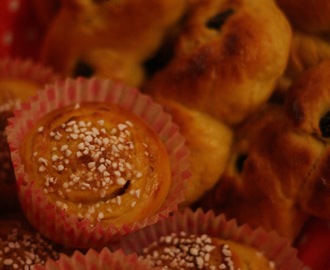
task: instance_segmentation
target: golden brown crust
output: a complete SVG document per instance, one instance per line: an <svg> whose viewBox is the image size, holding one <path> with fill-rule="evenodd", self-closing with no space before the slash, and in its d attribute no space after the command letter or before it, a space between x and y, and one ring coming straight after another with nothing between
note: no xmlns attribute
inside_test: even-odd
<svg viewBox="0 0 330 270"><path fill-rule="evenodd" d="M316 33L329 32L330 30L330 16L329 18L330 10L330 2L321 0L317 1L303 0L276 0L280 8L286 13L290 20L294 25L302 30Z"/></svg>
<svg viewBox="0 0 330 270"><path fill-rule="evenodd" d="M245 270L262 269L266 270L275 269L274 264L267 259L261 252L247 245L230 240L226 240L214 237L211 237L206 234L200 235L189 235L183 232L179 234L173 234L161 237L158 241L145 248L141 254L141 258L147 258L152 266L165 266L169 269L173 270L180 269L238 269Z"/></svg>
<svg viewBox="0 0 330 270"><path fill-rule="evenodd" d="M294 82L288 93L286 101L286 111L292 123L303 132L312 136L321 141L325 144L325 148L315 165L313 170L304 184L299 199L303 209L310 214L326 219L330 218L330 208L328 207L330 199L329 161L329 139L330 135L329 130L330 93L330 60L326 60L320 64L308 70L302 74L298 80Z"/></svg>
<svg viewBox="0 0 330 270"><path fill-rule="evenodd" d="M224 124L208 115L194 110L189 109L179 103L172 100L162 99L157 101L162 105L163 105L165 110L171 114L175 123L180 127L180 132L186 139L186 145L190 150L191 172L192 175L186 183L184 192L185 196L185 201L180 205L183 207L191 204L197 200L207 191L213 187L223 172L224 168L230 153L233 133L231 129Z"/></svg>
<svg viewBox="0 0 330 270"><path fill-rule="evenodd" d="M231 124L235 124L241 121L261 104L267 100L271 93L276 81L283 73L286 65L291 36L291 29L285 17L272 1L220 1L208 0L197 2L188 13L188 17L184 24L181 34L177 43L173 60L146 85L146 91L154 95L166 96L197 110L208 113Z"/></svg>
<svg viewBox="0 0 330 270"><path fill-rule="evenodd" d="M301 30L294 29L293 34L291 47L289 56L288 60L288 64L284 76L280 80L275 90L275 94L285 99L286 94L293 82L307 70L313 67L330 58L330 39L317 34L308 33L300 31Z"/></svg>
<svg viewBox="0 0 330 270"><path fill-rule="evenodd" d="M38 83L30 80L5 78L0 78L0 211L7 211L15 209L18 209L19 205L16 190L14 169L11 160L10 151L5 130L8 118L13 116L12 111L17 108L17 102L24 101L35 94L41 87Z"/></svg>
<svg viewBox="0 0 330 270"><path fill-rule="evenodd" d="M112 1L66 0L46 35L45 40L42 46L40 60L68 76L77 75L75 73L77 64L81 61L87 61L90 55L99 50L104 51L110 51L111 54L119 55L124 63L129 62L122 71L129 71L129 65L137 66L141 65L155 53L170 29L179 19L185 10L186 0L171 0L161 1L157 0L147 1L136 0L132 1L122 0ZM129 79L130 73L119 76L116 73L116 67L110 66L105 75L112 79L116 74L116 78L132 84L133 83L124 79ZM93 70L93 75L99 75L99 63L105 60L101 57L96 57L92 63L87 62ZM141 71L136 67L136 73L132 75L136 77L141 77ZM113 59L108 55L104 56L107 61L111 61ZM141 81L133 80L136 87ZM86 74L80 74L79 75L86 76Z"/></svg>
<svg viewBox="0 0 330 270"><path fill-rule="evenodd" d="M171 183L171 175L168 155L157 134L138 117L114 104L98 103L83 103L58 109L42 117L25 138L20 150L20 154L29 179L38 187L44 191L49 201L60 209L65 209L69 215L76 216L80 219L86 218L94 223L100 221L105 224L113 224L117 226L134 223L154 214L163 203L168 193Z"/></svg>
<svg viewBox="0 0 330 270"><path fill-rule="evenodd" d="M298 234L309 215L302 209L298 199L302 187L324 149L323 143L311 136L298 131L292 127L285 115L283 107L272 105L259 112L255 117L248 120L239 130L230 161L214 190L204 197L203 205L207 205L207 208L214 207L217 212L223 212L230 218L236 218L240 224L247 223L254 227L262 226L267 230L275 230L281 235L293 241Z"/></svg>
<svg viewBox="0 0 330 270"><path fill-rule="evenodd" d="M316 135L320 139L326 139L327 136L323 136L320 124L322 118L326 115L330 108L330 60L327 60L303 73L300 77L292 86L289 90L285 105L287 113L293 124L307 133Z"/></svg>

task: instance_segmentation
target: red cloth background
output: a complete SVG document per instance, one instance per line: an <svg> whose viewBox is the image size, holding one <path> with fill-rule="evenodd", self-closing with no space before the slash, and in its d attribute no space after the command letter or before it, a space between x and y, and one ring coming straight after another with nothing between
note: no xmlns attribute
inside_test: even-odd
<svg viewBox="0 0 330 270"><path fill-rule="evenodd" d="M42 32L38 26L31 4L29 0L0 0L0 57L10 56L24 58L36 58L41 39L42 39ZM304 233L297 244L298 252L298 256L305 262L307 266L305 270L330 270L330 221L328 222L312 219L307 225Z"/></svg>

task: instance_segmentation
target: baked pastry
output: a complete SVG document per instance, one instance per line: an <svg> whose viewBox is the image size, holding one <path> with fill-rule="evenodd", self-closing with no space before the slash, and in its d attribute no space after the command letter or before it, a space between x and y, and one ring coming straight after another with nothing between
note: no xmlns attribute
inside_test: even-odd
<svg viewBox="0 0 330 270"><path fill-rule="evenodd" d="M191 176L185 184L184 192L185 196L185 201L181 203L181 207L189 205L196 201L207 191L213 187L221 175L225 167L230 153L233 135L233 131L226 125L206 114L187 108L181 104L172 100L164 99L157 100L173 118L173 121L180 127L180 131L186 140L186 144L190 151L191 171Z"/></svg>
<svg viewBox="0 0 330 270"><path fill-rule="evenodd" d="M224 213L230 218L235 218L240 224L246 223L255 228L260 226L269 231L274 230L293 243L303 227L305 222L310 216L301 205L299 198L306 180L313 169L324 149L324 144L310 135L295 129L288 119L282 106L278 105L268 105L251 117L238 129L230 159L221 177L215 187L200 200L199 205L206 209L213 209L218 213Z"/></svg>
<svg viewBox="0 0 330 270"><path fill-rule="evenodd" d="M139 254L141 259L149 259L152 266L159 266L163 269L248 269L302 269L302 264L297 258L294 249L290 247L286 241L273 232L272 234L265 232L261 227L256 230L252 230L248 225L238 226L235 220L227 220L224 215L215 216L213 211L205 212L198 210L194 212L187 208L183 211L176 212L170 217L126 236L109 246L114 250L121 249L128 254L135 253Z"/></svg>
<svg viewBox="0 0 330 270"><path fill-rule="evenodd" d="M319 1L297 0L275 0L279 6L285 13L288 17L294 26L302 30L315 33L322 33L330 31L330 19L329 15L330 11L330 3L327 1Z"/></svg>
<svg viewBox="0 0 330 270"><path fill-rule="evenodd" d="M157 135L139 118L132 113L117 106L104 103L81 103L78 108L74 105L61 108L46 115L38 121L24 139L20 149L20 155L27 175L35 186L43 190L49 202L61 209L65 210L68 215L72 215L82 220L87 218L93 225L100 221L107 225L111 224L118 227L140 221L154 214L164 202L171 185L171 175L168 155L165 148ZM29 182L22 184L29 186Z"/></svg>
<svg viewBox="0 0 330 270"><path fill-rule="evenodd" d="M46 87L45 91L39 91L37 96L26 103L10 122L7 131L22 210L33 225L40 233L56 242L78 248L99 248L121 236L165 218L176 209L183 199L182 188L185 181L190 175L189 166L189 152L177 126L172 122L171 118L162 108L149 97L140 93L137 89L107 80L78 78L65 80Z"/></svg>
<svg viewBox="0 0 330 270"><path fill-rule="evenodd" d="M16 191L14 170L13 170L7 138L5 131L7 124L7 119L13 115L13 110L17 109L20 102L25 101L30 97L36 94L42 88L45 83L55 80L58 77L48 69L31 61L5 58L5 59L0 60L0 211L10 211L8 210L18 209L18 203Z"/></svg>
<svg viewBox="0 0 330 270"><path fill-rule="evenodd" d="M278 79L285 70L288 56L291 38L291 28L286 18L273 1L252 0L228 1L206 0L208 1L195 1L191 7L184 22L175 45L173 58L165 68L156 73L154 77L144 86L144 90L153 96L161 96L175 100L191 108L211 115L232 125L239 123L269 98Z"/></svg>
<svg viewBox="0 0 330 270"><path fill-rule="evenodd" d="M201 235L189 234L182 232L179 234L173 233L169 235L162 236L158 242L154 242L149 246L143 249L141 257L150 261L151 266L161 266L165 269L177 270L184 269L239 269L243 270L248 269L260 269L267 270L276 269L273 262L271 262L255 249L247 245L230 240L226 240L219 238L211 237L206 234Z"/></svg>
<svg viewBox="0 0 330 270"><path fill-rule="evenodd" d="M60 252L66 252L70 255L70 250L53 243L47 239L42 237L37 231L33 229L25 219L22 213L18 212L13 213L0 214L0 269L25 269L27 270L32 269L33 265L38 264L44 264L47 258L58 259Z"/></svg>
<svg viewBox="0 0 330 270"><path fill-rule="evenodd" d="M172 27L182 17L186 4L186 0L143 1L139 0L129 1L125 0L115 1L100 1L64 0L59 12L47 33L41 49L40 60L53 67L58 71L67 76L79 75L86 76L85 72L79 74L82 65L95 76L104 75L108 78L121 80L134 86L141 84L142 80L128 80L131 73L118 76L116 65L110 64L113 59L112 55L116 56L114 61L118 62L118 57L123 60L124 66L123 71L130 70L129 65L142 67L144 62L152 57ZM137 69L137 74L132 76L140 78L141 72ZM104 61L110 61L109 67L105 67ZM109 51L107 55L101 55L105 51ZM106 68L108 73L103 73Z"/></svg>
<svg viewBox="0 0 330 270"><path fill-rule="evenodd" d="M286 110L287 114L294 126L302 132L314 137L319 141L324 143L325 147L313 169L304 183L299 199L304 210L313 215L326 219L330 218L330 209L329 205L330 199L330 192L329 167L328 163L329 155L329 115L330 95L329 80L330 72L330 60L326 60L318 65L306 71L291 87L286 100Z"/></svg>
<svg viewBox="0 0 330 270"><path fill-rule="evenodd" d="M294 28L291 47L288 61L288 65L285 72L284 76L280 79L276 88L275 93L278 96L283 100L285 99L285 96L292 83L308 69L315 66L319 64L323 61L330 58L330 40L324 36L316 34L303 32Z"/></svg>

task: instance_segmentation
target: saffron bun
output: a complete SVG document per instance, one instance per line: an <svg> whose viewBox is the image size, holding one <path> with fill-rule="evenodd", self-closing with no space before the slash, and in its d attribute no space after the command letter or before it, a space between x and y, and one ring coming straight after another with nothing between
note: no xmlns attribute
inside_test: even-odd
<svg viewBox="0 0 330 270"><path fill-rule="evenodd" d="M314 137L325 145L324 150L315 165L313 170L305 181L299 198L304 210L318 217L328 219L330 218L330 210L329 206L330 196L330 180L328 174L329 168L328 164L329 154L329 117L330 95L329 80L330 72L330 60L326 60L318 65L304 72L302 76L294 82L288 93L285 105L287 114L293 125L298 129L307 134Z"/></svg>
<svg viewBox="0 0 330 270"><path fill-rule="evenodd" d="M292 42L286 70L284 74L280 79L277 86L275 91L277 95L282 97L282 100L285 99L285 96L292 83L308 69L313 67L319 64L325 60L330 59L330 40L327 38L317 34L304 32L298 29L294 29L292 38Z"/></svg>
<svg viewBox="0 0 330 270"><path fill-rule="evenodd" d="M146 2L139 0L129 1L125 0L115 1L100 1L64 0L60 9L48 31L41 46L40 59L43 62L51 66L56 70L67 76L74 76L81 61L93 71L93 75L97 76L99 72L99 66L103 66L105 59L111 63L112 59L109 55L97 57L93 57L91 62L86 61L94 55L99 54L103 51L108 50L122 57L124 61L134 66L138 65L142 66L158 49L170 30L183 15L186 8L186 0L164 0L162 1L154 0ZM114 78L112 73L116 73L116 68L110 64L109 70L107 78ZM130 78L128 74L119 79ZM122 80L126 83L130 83L130 81ZM137 83L130 85L137 86L138 81ZM100 53L96 52L100 49Z"/></svg>
<svg viewBox="0 0 330 270"><path fill-rule="evenodd" d="M197 1L192 4L176 41L173 56L168 65L153 76L144 87L145 92L155 96L161 96L178 101L188 107L209 114L218 119L235 126L254 111L270 97L277 81L285 71L291 40L291 28L286 18L273 1L264 1L260 0L248 1L244 0L236 1L224 1L208 0L206 1Z"/></svg>
<svg viewBox="0 0 330 270"><path fill-rule="evenodd" d="M325 1L319 1L297 0L276 0L278 5L284 12L295 27L304 31L316 33L324 33L330 31L330 20L329 16L330 10L330 6L329 2Z"/></svg>
<svg viewBox="0 0 330 270"><path fill-rule="evenodd" d="M239 243L229 239L223 239L209 236L206 234L198 235L182 232L177 234L173 233L169 235L162 236L157 242L153 242L150 246L144 248L139 257L150 261L151 266L162 266L172 270L181 269L236 269L247 270L260 269L269 270L274 269L274 263L269 261L262 253L247 244Z"/></svg>
<svg viewBox="0 0 330 270"><path fill-rule="evenodd" d="M280 235L293 242L299 234L310 214L304 208L299 198L302 194L305 183L324 150L324 144L313 136L295 129L286 115L284 108L278 105L267 105L261 109L238 129L230 159L221 177L215 187L202 198L199 203L204 209L213 209L218 213L223 213L230 218L235 218L241 224L246 223L255 228L260 226L269 231L275 230Z"/></svg>
<svg viewBox="0 0 330 270"><path fill-rule="evenodd" d="M10 151L7 140L7 136L5 130L8 118L13 116L13 111L18 108L20 102L25 101L29 98L34 95L48 82L52 82L58 77L51 70L41 65L29 60L25 60L8 58L4 58L0 60L0 211L8 211L17 210L19 207L17 196L14 171L10 155Z"/></svg>
<svg viewBox="0 0 330 270"><path fill-rule="evenodd" d="M12 116L13 111L17 106L20 101L26 99L36 93L40 86L36 83L28 81L3 78L0 77L0 211L8 211L18 209L18 201L16 192L15 177L14 171L10 155L10 151L5 130L7 123L7 119Z"/></svg>
<svg viewBox="0 0 330 270"><path fill-rule="evenodd" d="M186 139L186 144L190 151L191 172L191 176L185 184L184 189L185 201L181 203L181 207L190 205L197 201L205 193L214 186L223 172L230 154L233 135L233 131L225 124L204 113L190 109L175 101L166 99L161 99L157 102L162 105L164 109L173 117L173 121L180 127L180 132Z"/></svg>
<svg viewBox="0 0 330 270"><path fill-rule="evenodd" d="M12 213L0 214L0 269L32 269L33 265L38 264L43 265L48 258L58 259L61 252L69 254L72 251L54 243L43 237L34 229L30 225L21 212L10 212Z"/></svg>
<svg viewBox="0 0 330 270"><path fill-rule="evenodd" d="M141 119L131 112L123 109L117 105L99 102L86 102L81 104L62 107L47 114L39 120L25 137L19 151L24 166L28 181L21 184L28 186L32 184L43 191L49 203L60 209L65 210L67 215L76 217L81 220L86 219L92 224L99 222L105 225L121 226L140 221L154 214L164 202L171 184L171 174L168 155L165 148L157 134Z"/></svg>

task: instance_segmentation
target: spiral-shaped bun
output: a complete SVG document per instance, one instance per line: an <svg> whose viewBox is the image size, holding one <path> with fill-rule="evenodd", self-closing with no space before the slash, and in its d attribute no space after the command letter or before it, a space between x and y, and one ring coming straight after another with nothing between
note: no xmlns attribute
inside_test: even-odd
<svg viewBox="0 0 330 270"><path fill-rule="evenodd" d="M31 183L36 187L42 189L50 202L60 209L66 210L69 215L74 215L79 219L87 219L93 223L100 221L105 224L112 224L118 226L139 221L155 213L165 200L171 184L171 176L168 156L165 148L156 134L140 118L118 106L104 103L84 103L61 108L46 115L36 123L34 127L27 135L20 149L22 160L30 182L25 183L28 187Z"/></svg>

